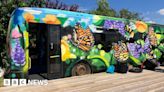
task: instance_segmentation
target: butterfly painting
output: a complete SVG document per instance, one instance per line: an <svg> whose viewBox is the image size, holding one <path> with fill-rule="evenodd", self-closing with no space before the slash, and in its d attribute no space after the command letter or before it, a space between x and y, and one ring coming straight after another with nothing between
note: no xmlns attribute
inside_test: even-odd
<svg viewBox="0 0 164 92"><path fill-rule="evenodd" d="M80 48L81 49L85 51L89 51L94 44L94 36L93 36L89 27L87 28L86 29L86 30L82 28L80 24L77 24L75 27L73 35L73 44Z"/></svg>
<svg viewBox="0 0 164 92"><path fill-rule="evenodd" d="M154 29L151 27L150 26L148 34L150 43L152 46L156 46L157 44L157 38L155 34Z"/></svg>
<svg viewBox="0 0 164 92"><path fill-rule="evenodd" d="M113 44L114 54L115 57L118 61L123 63L124 62L128 59L129 56L127 47L125 43L121 42L117 43L115 43Z"/></svg>

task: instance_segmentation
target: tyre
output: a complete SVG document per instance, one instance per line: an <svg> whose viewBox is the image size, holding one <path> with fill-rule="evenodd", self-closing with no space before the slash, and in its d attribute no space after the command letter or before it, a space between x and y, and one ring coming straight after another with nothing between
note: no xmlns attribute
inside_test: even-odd
<svg viewBox="0 0 164 92"><path fill-rule="evenodd" d="M137 73L141 73L143 70L144 69L140 66L135 66L137 67L134 67L130 69L129 68L129 72Z"/></svg>
<svg viewBox="0 0 164 92"><path fill-rule="evenodd" d="M128 64L126 63L122 63L118 62L115 67L116 68L116 72L121 73L127 73L128 69Z"/></svg>
<svg viewBox="0 0 164 92"><path fill-rule="evenodd" d="M154 59L150 60L148 60L144 62L144 65L146 69L151 70L155 70L155 69L158 65L156 60Z"/></svg>
<svg viewBox="0 0 164 92"><path fill-rule="evenodd" d="M89 64L81 62L79 63L77 63L72 69L72 76L79 76L87 74L91 74L91 69L89 65Z"/></svg>

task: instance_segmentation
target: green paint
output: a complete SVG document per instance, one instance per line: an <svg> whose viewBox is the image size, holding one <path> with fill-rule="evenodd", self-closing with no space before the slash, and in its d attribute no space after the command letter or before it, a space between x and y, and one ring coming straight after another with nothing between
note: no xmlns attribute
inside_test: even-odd
<svg viewBox="0 0 164 92"><path fill-rule="evenodd" d="M103 57L98 55L93 55L95 56L89 56L86 58L91 59L100 59L105 63L106 67L109 67L109 62L110 61L106 60L107 59Z"/></svg>
<svg viewBox="0 0 164 92"><path fill-rule="evenodd" d="M12 73L11 76L12 78L16 78L16 74L14 73Z"/></svg>
<svg viewBox="0 0 164 92"><path fill-rule="evenodd" d="M141 65L141 61L138 59L130 55L130 58L135 64L140 65Z"/></svg>

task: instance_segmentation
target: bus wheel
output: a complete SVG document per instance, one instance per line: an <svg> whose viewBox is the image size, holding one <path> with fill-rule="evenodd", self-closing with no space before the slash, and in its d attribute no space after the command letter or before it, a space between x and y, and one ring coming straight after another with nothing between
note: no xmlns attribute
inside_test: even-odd
<svg viewBox="0 0 164 92"><path fill-rule="evenodd" d="M157 66L157 61L154 59L150 60L148 60L144 62L144 65L146 69L151 70L155 70L155 69Z"/></svg>
<svg viewBox="0 0 164 92"><path fill-rule="evenodd" d="M91 69L89 65L85 63L84 63L80 62L82 63L78 63L73 67L72 72L72 76L78 76L87 74L91 74Z"/></svg>

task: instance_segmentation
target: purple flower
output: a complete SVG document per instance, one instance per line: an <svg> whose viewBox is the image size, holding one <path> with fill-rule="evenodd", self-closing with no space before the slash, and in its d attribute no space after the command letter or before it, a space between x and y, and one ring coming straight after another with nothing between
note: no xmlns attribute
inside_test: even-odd
<svg viewBox="0 0 164 92"><path fill-rule="evenodd" d="M119 30L118 32L123 36L125 37L125 30Z"/></svg>
<svg viewBox="0 0 164 92"><path fill-rule="evenodd" d="M11 53L11 58L12 58L14 63L15 63L16 66L21 66L25 65L25 54L23 48L21 47L19 39L15 39L16 43L15 48L14 47Z"/></svg>
<svg viewBox="0 0 164 92"><path fill-rule="evenodd" d="M144 51L142 47L142 46L137 44L136 48L139 53L143 53Z"/></svg>
<svg viewBox="0 0 164 92"><path fill-rule="evenodd" d="M145 39L144 50L145 53L149 53L151 51L150 46L150 42L148 37Z"/></svg>
<svg viewBox="0 0 164 92"><path fill-rule="evenodd" d="M119 21L110 20L106 20L103 27L107 29L118 29L118 32L123 36L126 38L127 38L125 34L125 24L123 22Z"/></svg>
<svg viewBox="0 0 164 92"><path fill-rule="evenodd" d="M140 51L138 48L138 47L142 47L137 44L133 43L129 43L127 46L130 53L130 54L136 58L139 58L141 52Z"/></svg>

